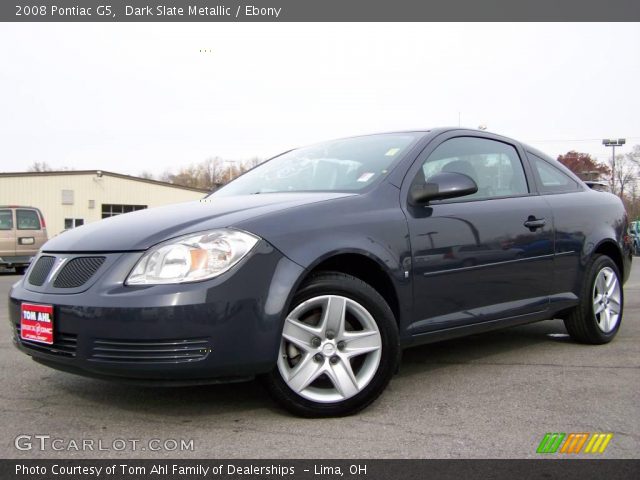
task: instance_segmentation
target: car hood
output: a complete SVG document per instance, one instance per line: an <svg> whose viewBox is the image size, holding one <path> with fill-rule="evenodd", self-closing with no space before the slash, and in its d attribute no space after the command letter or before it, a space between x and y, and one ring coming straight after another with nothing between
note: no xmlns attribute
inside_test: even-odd
<svg viewBox="0 0 640 480"><path fill-rule="evenodd" d="M141 251L166 240L188 234L215 228L231 227L236 224L258 216L269 214L282 210L353 195L346 193L274 193L239 196L219 197L212 196L198 201L147 209L116 216L67 231L53 238L43 246L43 251L52 252L102 252Z"/></svg>

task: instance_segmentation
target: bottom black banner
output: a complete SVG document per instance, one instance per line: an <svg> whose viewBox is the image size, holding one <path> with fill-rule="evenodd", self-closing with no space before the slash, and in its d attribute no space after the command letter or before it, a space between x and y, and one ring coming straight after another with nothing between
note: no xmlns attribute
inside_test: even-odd
<svg viewBox="0 0 640 480"><path fill-rule="evenodd" d="M343 478L351 480L406 479L523 479L551 479L560 478L570 480L604 479L611 480L640 478L640 460L581 460L577 459L555 460L548 459L517 460L275 460L68 460L16 460L2 459L0 463L0 479L59 480L97 479L126 480L156 479L161 480L222 479L270 479L313 480Z"/></svg>

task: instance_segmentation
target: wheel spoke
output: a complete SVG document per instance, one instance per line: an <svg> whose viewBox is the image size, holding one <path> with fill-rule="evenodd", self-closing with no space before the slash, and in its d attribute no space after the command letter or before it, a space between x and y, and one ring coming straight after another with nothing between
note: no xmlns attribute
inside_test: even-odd
<svg viewBox="0 0 640 480"><path fill-rule="evenodd" d="M603 323L604 325L604 329L606 332L610 331L611 317L610 309L606 308L604 310L604 316L603 314L604 319Z"/></svg>
<svg viewBox="0 0 640 480"><path fill-rule="evenodd" d="M607 277L605 274L606 288L608 293L612 293L611 292L616 280L615 277L615 275L611 274Z"/></svg>
<svg viewBox="0 0 640 480"><path fill-rule="evenodd" d="M346 306L346 299L343 297L331 296L327 298L322 315L321 326L322 332L326 334L327 331L332 331L335 336L340 336L344 330L344 326Z"/></svg>
<svg viewBox="0 0 640 480"><path fill-rule="evenodd" d="M609 298L609 305L611 310L616 314L618 314L620 310L620 303L619 299L615 298L613 296Z"/></svg>
<svg viewBox="0 0 640 480"><path fill-rule="evenodd" d="M296 320L291 318L287 318L284 327L282 334L283 338L306 351L311 350L311 342L312 338L318 335L318 332L312 327Z"/></svg>
<svg viewBox="0 0 640 480"><path fill-rule="evenodd" d="M601 303L604 297L602 294L598 293L599 294L596 294L593 301L594 305Z"/></svg>
<svg viewBox="0 0 640 480"><path fill-rule="evenodd" d="M308 355L300 361L300 362L290 374L288 381L288 386L297 392L302 391L316 379L317 379L322 371L322 364L315 362L312 355Z"/></svg>
<svg viewBox="0 0 640 480"><path fill-rule="evenodd" d="M345 343L345 347L343 351L344 355L350 358L381 349L381 341L379 333L375 331L359 331L357 332L345 332L341 339Z"/></svg>
<svg viewBox="0 0 640 480"><path fill-rule="evenodd" d="M606 283L605 276L604 272L600 272L600 273L597 278L596 283L596 288L598 293L604 294L606 291Z"/></svg>
<svg viewBox="0 0 640 480"><path fill-rule="evenodd" d="M344 398L348 398L356 394L359 390L355 376L355 375L348 360L342 360L333 365L330 365L326 372L327 375L334 385L336 389Z"/></svg>
<svg viewBox="0 0 640 480"><path fill-rule="evenodd" d="M594 315L597 315L601 313L605 308L605 304L601 302L594 304Z"/></svg>

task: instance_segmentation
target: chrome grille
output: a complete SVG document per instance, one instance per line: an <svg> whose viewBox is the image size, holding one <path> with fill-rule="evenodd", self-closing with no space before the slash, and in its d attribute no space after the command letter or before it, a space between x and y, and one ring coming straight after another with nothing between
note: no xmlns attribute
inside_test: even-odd
<svg viewBox="0 0 640 480"><path fill-rule="evenodd" d="M76 288L85 284L95 273L105 261L105 257L78 257L70 260L62 269L55 279L53 286L56 288Z"/></svg>

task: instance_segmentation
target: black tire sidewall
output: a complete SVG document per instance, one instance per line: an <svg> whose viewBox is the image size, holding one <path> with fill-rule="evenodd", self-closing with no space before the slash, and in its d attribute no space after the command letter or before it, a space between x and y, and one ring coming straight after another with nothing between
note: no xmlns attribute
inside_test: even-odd
<svg viewBox="0 0 640 480"><path fill-rule="evenodd" d="M398 329L393 313L380 294L369 285L354 277L340 273L327 272L314 276L301 287L292 300L288 313L308 299L323 295L340 295L351 299L361 304L371 314L379 329L382 343L382 352L379 366L373 378L363 390L353 397L339 402L327 404L309 400L299 395L290 389L282 377L277 366L265 378L269 390L286 408L299 415L311 417L339 416L352 414L367 406L377 398L389 382L396 369L399 357Z"/></svg>

